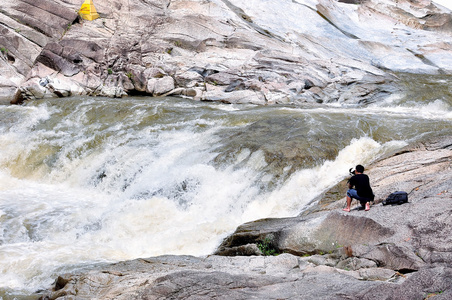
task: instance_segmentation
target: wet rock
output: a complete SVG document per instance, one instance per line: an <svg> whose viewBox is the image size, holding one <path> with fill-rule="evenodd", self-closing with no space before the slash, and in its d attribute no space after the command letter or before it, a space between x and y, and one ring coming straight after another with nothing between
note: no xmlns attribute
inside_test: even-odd
<svg viewBox="0 0 452 300"><path fill-rule="evenodd" d="M226 256L247 256L258 255L262 255L262 252L261 252L256 244L248 244L244 245L236 246L225 248L223 250L217 251L218 254Z"/></svg>
<svg viewBox="0 0 452 300"><path fill-rule="evenodd" d="M250 90L246 90L234 91L226 93L227 92L221 92L219 88L214 88L207 86L207 91L202 94L201 100L208 101L217 101L234 104L238 103L245 104L247 103L263 105L266 103L265 96L258 92Z"/></svg>
<svg viewBox="0 0 452 300"><path fill-rule="evenodd" d="M262 241L266 239L268 235L272 235L273 243L278 244L277 242L279 233L286 227L295 225L300 221L295 218L288 218L286 219L267 219L259 220L252 222L246 223L242 225L237 228L236 232L223 241L223 242L218 248L215 254L220 255L226 255L226 249L246 244L255 244L259 241Z"/></svg>

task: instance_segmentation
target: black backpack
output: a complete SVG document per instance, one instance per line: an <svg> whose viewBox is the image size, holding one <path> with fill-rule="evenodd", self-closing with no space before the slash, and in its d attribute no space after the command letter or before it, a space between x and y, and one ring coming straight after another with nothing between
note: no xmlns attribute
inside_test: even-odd
<svg viewBox="0 0 452 300"><path fill-rule="evenodd" d="M384 205L398 205L409 202L408 201L408 195L406 192L402 191L398 191L391 193L386 199L386 200L381 203Z"/></svg>

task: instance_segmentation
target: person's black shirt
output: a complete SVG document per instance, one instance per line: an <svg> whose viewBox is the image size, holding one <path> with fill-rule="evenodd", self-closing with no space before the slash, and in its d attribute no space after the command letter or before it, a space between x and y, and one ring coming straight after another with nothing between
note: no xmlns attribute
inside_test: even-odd
<svg viewBox="0 0 452 300"><path fill-rule="evenodd" d="M369 177L365 174L356 174L350 178L349 182L353 188L354 187L356 189L358 196L367 198L372 199L373 199L374 195L372 189L370 185Z"/></svg>

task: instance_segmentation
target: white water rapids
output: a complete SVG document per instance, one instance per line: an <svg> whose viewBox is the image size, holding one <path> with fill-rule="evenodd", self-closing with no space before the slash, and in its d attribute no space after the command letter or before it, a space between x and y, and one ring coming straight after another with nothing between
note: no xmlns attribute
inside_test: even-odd
<svg viewBox="0 0 452 300"><path fill-rule="evenodd" d="M449 132L451 128L452 110L450 98L434 97L428 100L389 98L386 103L365 107L272 107L242 106L197 102L181 99L130 98L126 99L59 99L31 102L24 106L0 106L0 298L30 294L41 288L48 288L59 274L101 262L109 262L167 254L188 254L200 256L212 253L224 238L244 222L266 217L294 216L300 213L310 202L327 189L348 176L348 169L359 163L366 165L385 154L418 139ZM293 169L296 158L289 157L295 149L302 164Z"/></svg>

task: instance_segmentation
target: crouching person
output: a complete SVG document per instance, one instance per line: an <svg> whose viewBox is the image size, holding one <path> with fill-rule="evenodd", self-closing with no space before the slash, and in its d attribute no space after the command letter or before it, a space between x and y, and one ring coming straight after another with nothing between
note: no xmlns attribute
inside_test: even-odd
<svg viewBox="0 0 452 300"><path fill-rule="evenodd" d="M348 182L347 201L346 208L342 209L347 212L351 211L350 210L352 199L357 199L365 209L367 212L370 208L370 204L369 202L374 200L374 195L371 187L369 178L364 172L364 167L361 165L357 165L354 170L353 175Z"/></svg>

